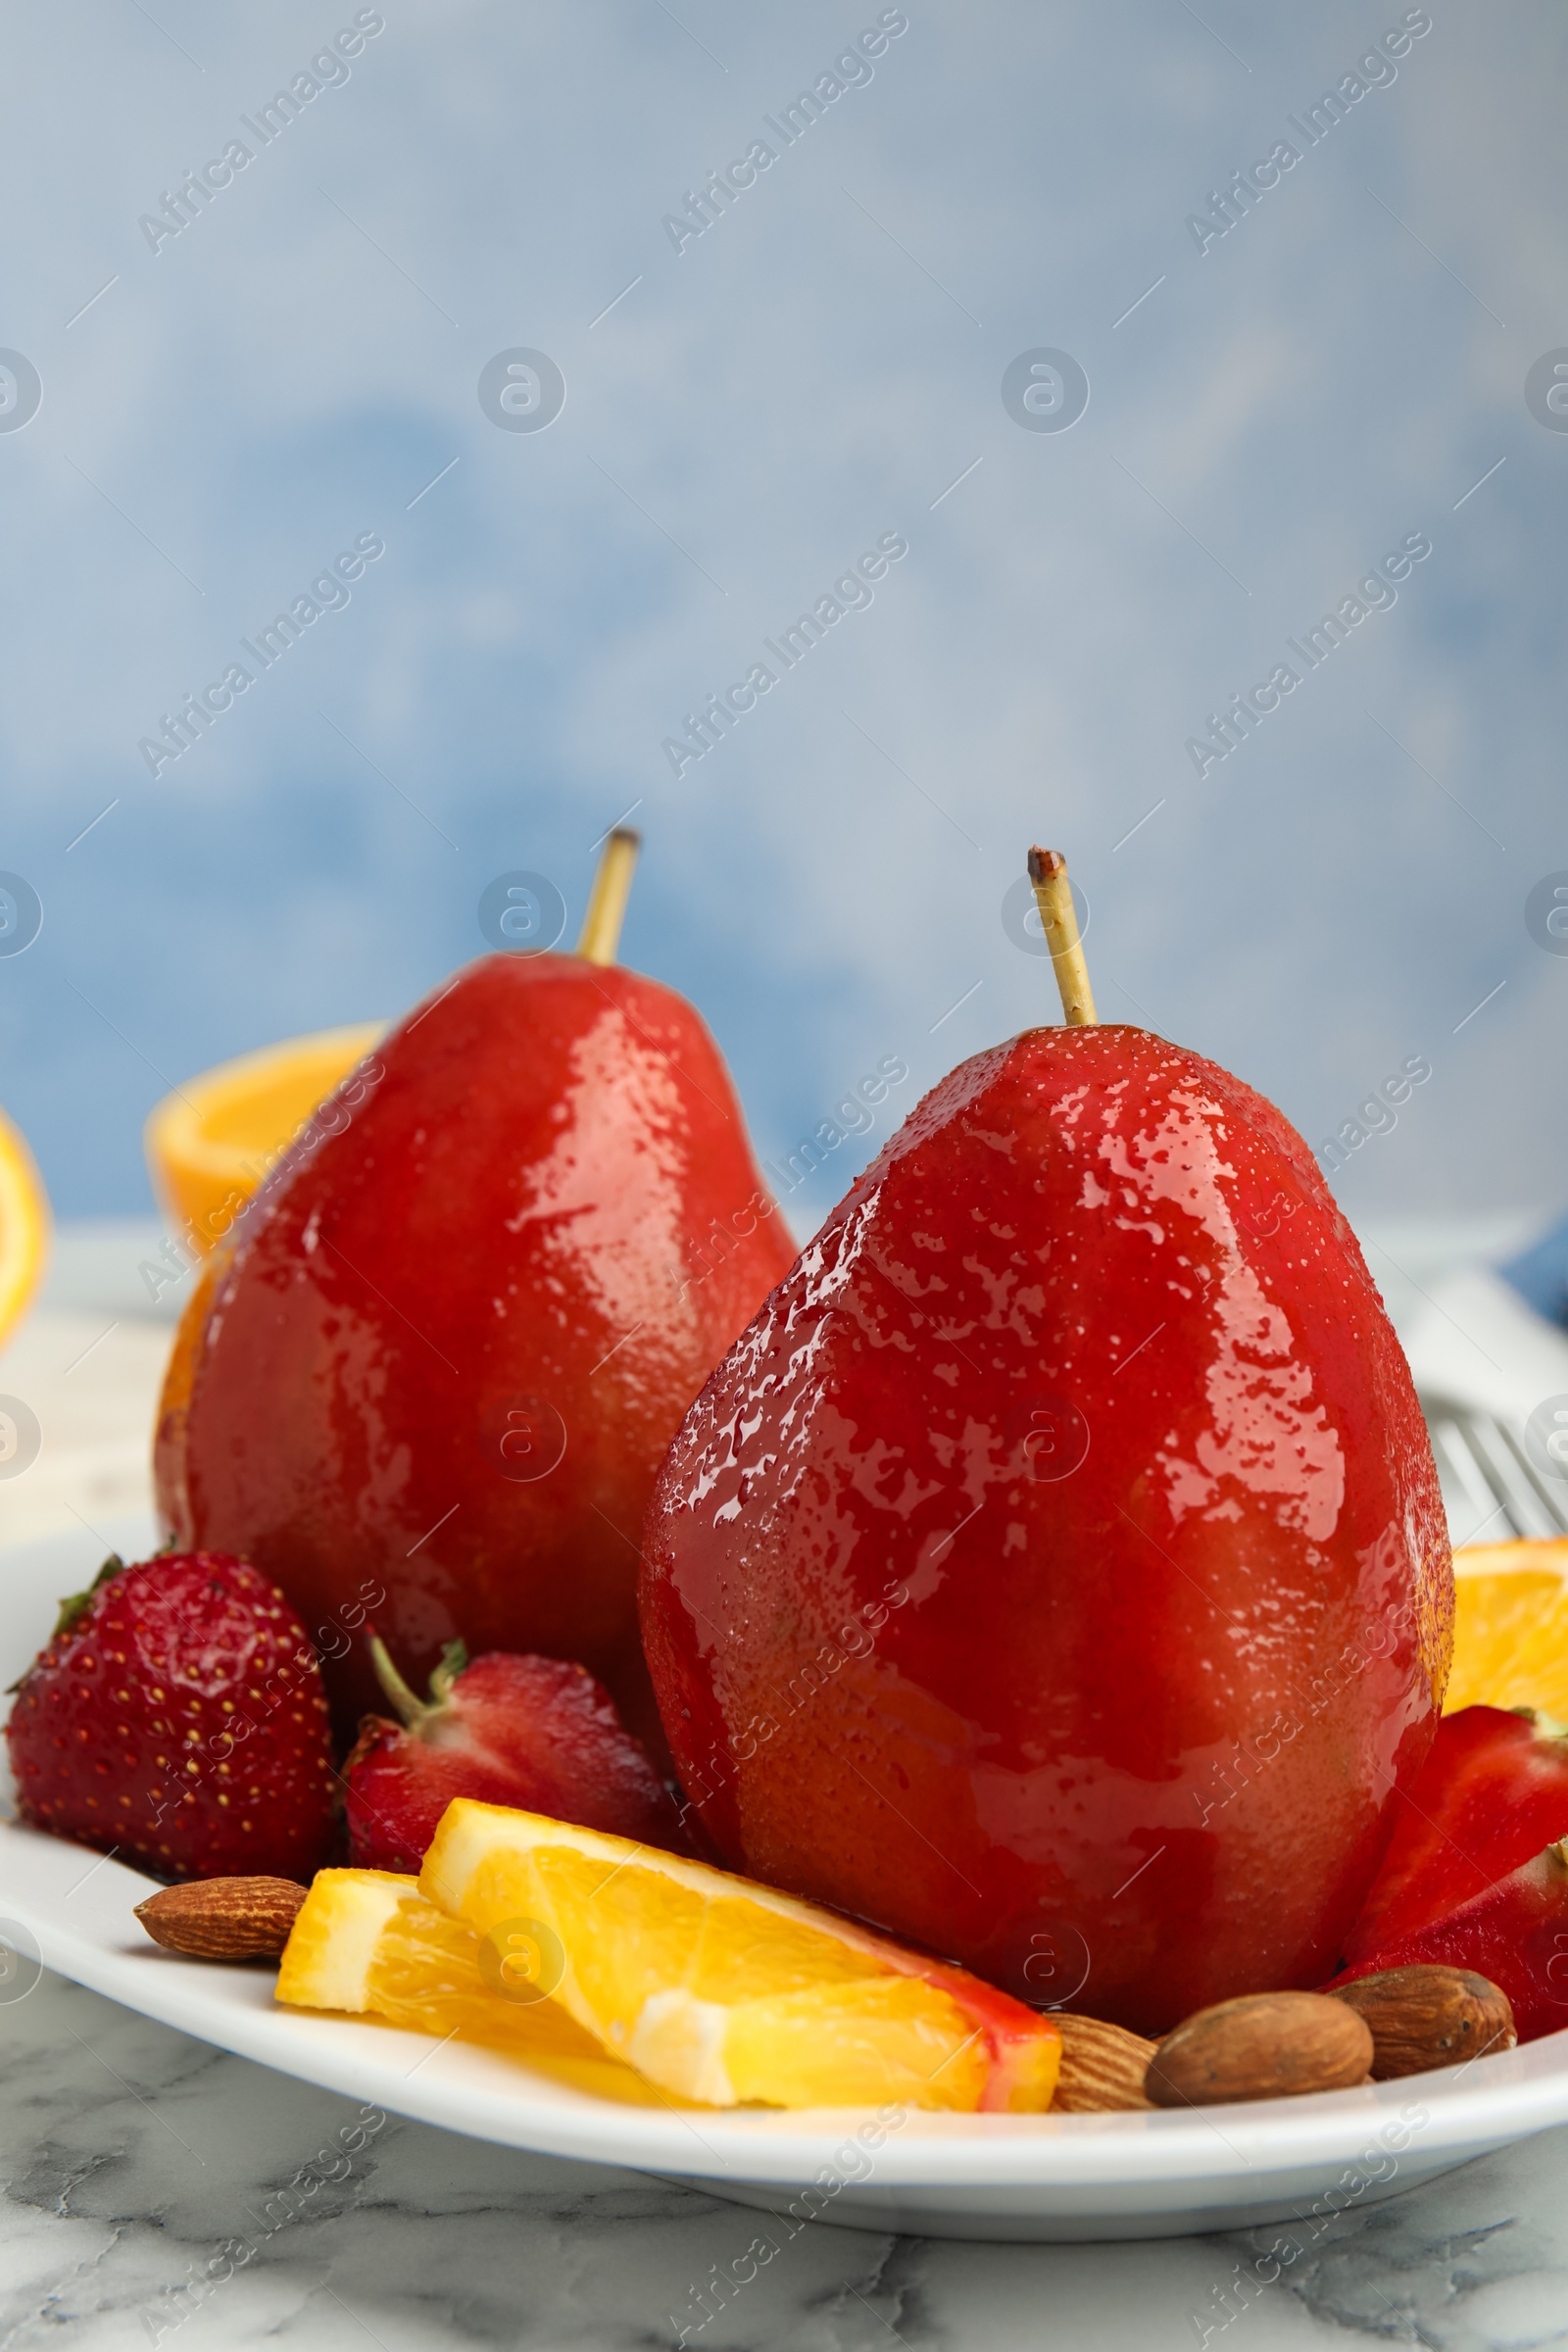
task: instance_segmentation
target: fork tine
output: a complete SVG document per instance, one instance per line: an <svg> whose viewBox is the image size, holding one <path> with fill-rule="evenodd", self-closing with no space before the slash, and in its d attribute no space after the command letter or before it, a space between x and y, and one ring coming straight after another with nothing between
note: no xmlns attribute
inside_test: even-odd
<svg viewBox="0 0 1568 2352"><path fill-rule="evenodd" d="M1488 1469L1494 1491L1506 1501L1509 1514L1522 1537L1550 1538L1562 1532L1553 1514L1548 1511L1527 1463L1509 1443L1503 1425L1490 1415L1470 1411L1463 1416L1467 1441Z"/></svg>
<svg viewBox="0 0 1568 2352"><path fill-rule="evenodd" d="M1428 1407L1429 1428L1441 1473L1446 1466L1450 1476L1442 1480L1451 1541L1457 1545L1471 1543L1489 1532L1499 1538L1521 1533L1513 1517L1506 1493L1500 1492L1485 1458L1477 1454L1460 1420L1451 1407ZM1472 1523L1465 1529L1462 1513L1454 1508L1456 1501L1465 1506ZM1501 1530L1494 1526L1499 1516L1505 1521Z"/></svg>
<svg viewBox="0 0 1568 2352"><path fill-rule="evenodd" d="M1498 1424L1499 1438L1515 1457L1541 1502L1549 1523L1547 1533L1554 1538L1568 1533L1568 1484L1544 1478L1521 1443L1516 1430L1506 1424Z"/></svg>

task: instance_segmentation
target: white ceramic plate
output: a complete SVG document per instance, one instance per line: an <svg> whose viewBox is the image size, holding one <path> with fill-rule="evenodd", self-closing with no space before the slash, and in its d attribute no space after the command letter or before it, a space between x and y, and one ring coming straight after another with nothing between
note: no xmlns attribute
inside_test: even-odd
<svg viewBox="0 0 1568 2352"><path fill-rule="evenodd" d="M1099 2117L951 2117L897 2111L880 2121L861 2112L685 2112L626 2108L561 2085L509 2059L469 2046L274 2006L270 1971L185 1962L151 1945L131 1913L151 1883L118 1863L8 1823L0 1825L0 1935L24 1957L0 1994L24 1998L35 1959L141 2013L271 2067L381 2108L495 2142L678 2179L781 2217L767 2227L774 2239L813 2220L862 2228L993 2239L1090 2239L1207 2231L1277 2221L1300 2243L1342 2208L1379 2200L1519 2137L1568 2120L1568 2032L1466 2068L1336 2094L1198 2112ZM57 1597L88 1581L106 1544L84 1531L0 1551L0 1682L12 1681L49 1633ZM133 1556L149 1543L147 1522L107 1524L101 1533Z"/></svg>

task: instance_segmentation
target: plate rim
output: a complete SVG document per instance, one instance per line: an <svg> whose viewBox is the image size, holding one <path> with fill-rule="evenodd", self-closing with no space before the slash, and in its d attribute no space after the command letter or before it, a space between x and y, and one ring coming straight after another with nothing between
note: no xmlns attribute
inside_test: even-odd
<svg viewBox="0 0 1568 2352"><path fill-rule="evenodd" d="M535 2077L549 2097L529 2096L526 2063L469 2042L455 2050L437 2037L332 2013L292 2012L271 2002L272 1975L249 1965L185 1960L150 1945L140 1953L130 1906L160 1884L123 1864L20 1824L0 1821L0 1908L34 1936L44 1965L130 2010L286 2075L472 2137L567 2158L696 2178L802 2187L843 2151L876 2109L700 2111L700 2126L683 2111L631 2108ZM1568 2028L1523 2047L1444 2070L1341 2091L1191 2111L1042 2116L954 2115L909 2110L877 2142L874 2169L878 2186L936 2189L1099 2188L1128 2194L1231 2176L1262 2189L1272 2176L1348 2163L1411 2104L1426 2111L1409 2150L1453 2161L1568 2121ZM63 1924L49 1881L56 1859L102 1878L95 1910L111 1895L127 1931L122 1944ZM393 2054L414 2053L414 2066L401 2069Z"/></svg>

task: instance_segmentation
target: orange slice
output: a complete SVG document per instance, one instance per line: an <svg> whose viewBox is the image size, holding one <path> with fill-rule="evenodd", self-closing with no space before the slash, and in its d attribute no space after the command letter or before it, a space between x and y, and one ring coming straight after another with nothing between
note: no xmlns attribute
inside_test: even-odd
<svg viewBox="0 0 1568 2352"><path fill-rule="evenodd" d="M513 1954L487 1951L474 1929L421 1897L416 1878L366 1870L340 1869L319 1871L297 1917L281 1962L274 1997L287 2005L369 2016L408 2030L479 2042L525 2061L559 2080L638 2104L656 2103L658 2097L631 2068L612 2058L552 1999L541 1998Z"/></svg>
<svg viewBox="0 0 1568 2352"><path fill-rule="evenodd" d="M1456 1606L1454 1662L1445 1702L1447 1713L1472 1704L1536 1709L1559 1721L1568 1721L1568 1539L1549 1541L1524 1541L1463 1548L1454 1554Z"/></svg>
<svg viewBox="0 0 1568 2352"><path fill-rule="evenodd" d="M190 1080L154 1106L143 1133L146 1156L161 1205L204 1252L222 1237L267 1173L330 1092L364 1059L383 1033L382 1023L337 1028L290 1039L217 1066Z"/></svg>
<svg viewBox="0 0 1568 2352"><path fill-rule="evenodd" d="M610 2050L671 2094L719 2107L755 2102L788 2107L904 2104L935 2109L1039 2111L1049 2107L1061 2056L1056 2025L957 1968L911 1952L835 1914L714 1868L530 1813L456 1799L443 1817L419 1879L421 1892L479 1932L544 1955L544 1982L564 2010Z"/></svg>
<svg viewBox="0 0 1568 2352"><path fill-rule="evenodd" d="M22 1133L0 1112L0 1345L19 1321L31 1298L44 1267L50 1225L48 1203L39 1172Z"/></svg>

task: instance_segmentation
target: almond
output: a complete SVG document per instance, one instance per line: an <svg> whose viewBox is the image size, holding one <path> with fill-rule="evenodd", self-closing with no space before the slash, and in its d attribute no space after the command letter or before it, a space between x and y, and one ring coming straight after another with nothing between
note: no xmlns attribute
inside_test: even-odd
<svg viewBox="0 0 1568 2352"><path fill-rule="evenodd" d="M1201 2010L1182 2023L1160 2043L1149 2065L1145 2090L1154 2105L1166 2108L1244 2101L1335 2090L1366 2081L1374 2055L1371 2030L1348 2003L1320 1993L1288 1991L1238 1997Z"/></svg>
<svg viewBox="0 0 1568 2352"><path fill-rule="evenodd" d="M1144 2086L1146 2072L1156 2045L1119 2026L1068 2012L1055 2012L1054 2018L1062 2034L1062 2060L1052 2106L1054 2112L1086 2113L1149 2108Z"/></svg>
<svg viewBox="0 0 1568 2352"><path fill-rule="evenodd" d="M154 1942L183 1955L218 1960L277 1957L282 1952L307 1890L303 1886L278 1877L220 1877L164 1888L135 1907L135 1914Z"/></svg>
<svg viewBox="0 0 1568 2352"><path fill-rule="evenodd" d="M1374 2051L1371 2070L1374 2080L1389 2080L1455 2064L1486 2053L1513 2048L1517 2038L1509 1999L1494 1983L1473 1972L1443 1965L1415 1965L1366 1975L1335 1989L1333 1995L1360 2015L1372 2034Z"/></svg>

